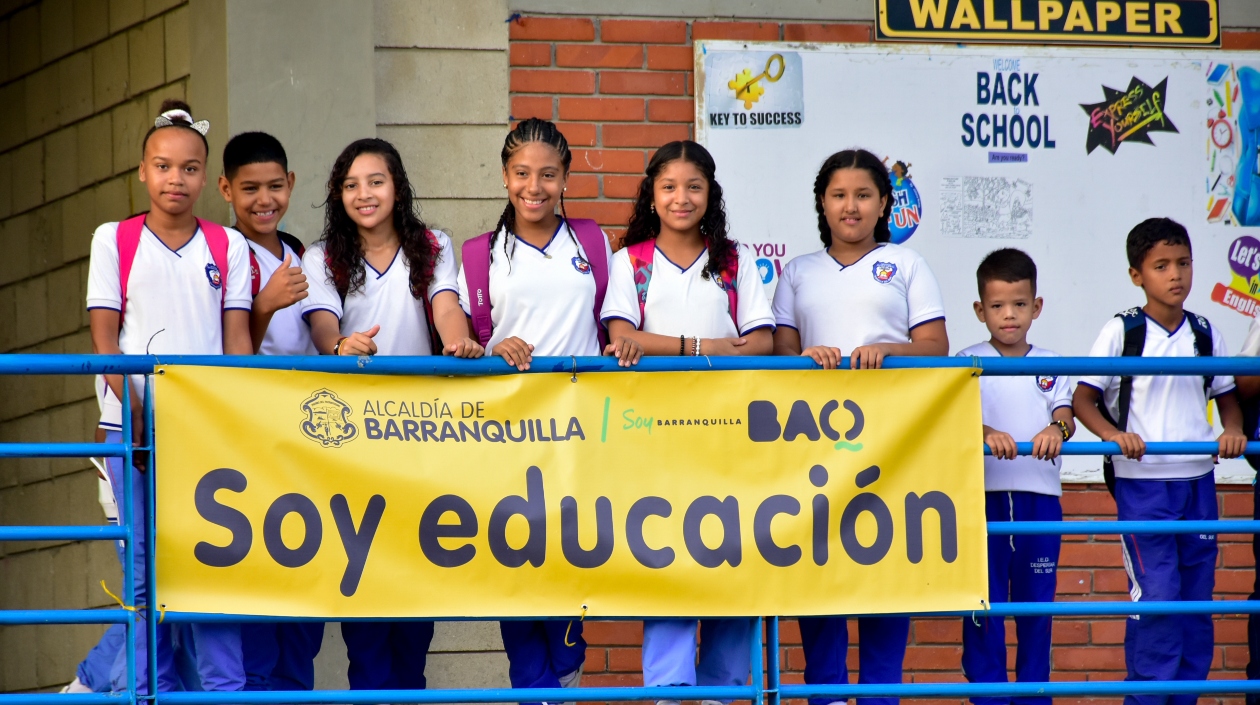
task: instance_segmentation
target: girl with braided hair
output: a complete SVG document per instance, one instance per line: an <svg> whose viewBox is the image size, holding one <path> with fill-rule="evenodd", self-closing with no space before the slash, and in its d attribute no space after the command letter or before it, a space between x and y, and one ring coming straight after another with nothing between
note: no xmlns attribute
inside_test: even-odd
<svg viewBox="0 0 1260 705"><path fill-rule="evenodd" d="M490 355L499 356L521 371L529 369L533 356L595 356L603 351L603 329L597 317L603 300L611 251L608 238L594 221L568 218L564 206L564 192L572 156L565 136L549 121L533 118L520 122L507 136L501 153L503 183L509 200L494 230L465 242L459 280L461 305L471 319L474 333ZM577 686L585 654L580 620L515 620L500 623L513 688L549 688Z"/></svg>

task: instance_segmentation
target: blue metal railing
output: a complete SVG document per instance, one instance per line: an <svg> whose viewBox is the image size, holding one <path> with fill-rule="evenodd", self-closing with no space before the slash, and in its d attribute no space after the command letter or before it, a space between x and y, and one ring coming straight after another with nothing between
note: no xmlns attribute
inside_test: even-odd
<svg viewBox="0 0 1260 705"><path fill-rule="evenodd" d="M1195 693L1206 695L1260 693L1260 681L957 683L794 685L781 683L779 617L768 617L752 643L753 677L751 685L736 687L592 687L576 689L480 689L282 692L179 692L137 695L135 629L142 624L152 645L157 625L151 605L131 609L75 610L0 610L0 624L126 624L127 692L107 694L0 693L0 705L101 705L147 701L188 705L303 703L342 703L350 705L385 703L647 700L748 700L775 705L783 698L1100 696ZM464 360L440 357L392 357L370 358L290 357L31 355L0 355L0 375L122 374L124 378L122 443L0 443L0 457L120 457L129 469L137 452L147 452L152 471L152 394L143 394L146 435L139 447L132 443L130 375L150 375L157 365L189 365L365 374L450 375L500 375L517 373L499 358ZM893 358L885 359L885 369L964 368L991 375L1260 375L1260 358ZM1105 602L998 603L983 611L920 613L915 616L1093 616L1167 614L1260 614L1260 601ZM814 361L800 357L645 358L630 370L605 357L535 357L529 371L581 375L593 372L745 370L817 370ZM1006 535L1054 534L1189 533L1260 534L1260 521L1222 520L1165 522L1130 521L989 522L988 533ZM123 604L135 605L134 549L130 512L122 512L119 526L0 526L0 541L39 541L120 540L125 542ZM1151 443L1146 444L1147 455L1209 455L1217 453L1217 443ZM305 619L190 613L167 613L165 622L252 621L301 621ZM1063 455L1119 454L1117 443L1066 442ZM148 535L154 535L153 472L145 473ZM148 649L146 691L156 688L156 649ZM149 603L156 603L152 554L145 566ZM123 472L124 507L131 507L135 490L130 472ZM1030 454L1031 443L1018 443L1019 454ZM1260 443L1248 443L1248 453L1260 453Z"/></svg>

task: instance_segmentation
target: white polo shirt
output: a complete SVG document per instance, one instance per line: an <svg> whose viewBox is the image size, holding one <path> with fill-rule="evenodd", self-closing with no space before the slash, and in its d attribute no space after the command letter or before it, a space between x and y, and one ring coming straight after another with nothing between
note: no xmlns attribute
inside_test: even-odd
<svg viewBox="0 0 1260 705"><path fill-rule="evenodd" d="M1239 356L1252 357L1260 356L1260 318L1253 318L1247 333L1243 344L1238 354Z"/></svg>
<svg viewBox="0 0 1260 705"><path fill-rule="evenodd" d="M222 290L223 281L200 229L179 250L172 250L145 226L141 234L129 277L126 308L118 345L123 354L185 354L218 355L223 353L222 311L226 309L250 310L252 303L249 257L245 238L236 229L224 228L228 238L226 296ZM87 291L87 309L123 310L117 237L118 222L99 225L93 236ZM101 426L111 429L120 429L121 404L110 389L105 395ZM135 375L132 384L143 384L143 375Z"/></svg>
<svg viewBox="0 0 1260 705"><path fill-rule="evenodd" d="M944 319L944 306L938 283L923 257L913 250L896 244L882 244L851 265L841 265L825 249L793 259L784 269L774 297L773 310L776 324L799 330L802 348L822 345L837 347L846 355L859 346L880 343L909 343L909 330L925 323Z"/></svg>
<svg viewBox="0 0 1260 705"><path fill-rule="evenodd" d="M410 287L408 262L400 247L390 265L379 272L363 259L364 283L362 288L348 295L343 305L326 264L324 242L317 242L307 249L303 257L303 268L308 274L309 296L301 302L301 312L304 317L316 310L326 310L339 318L341 335L366 331L378 324L381 329L373 339L378 348L378 355L433 355L423 301L413 296ZM455 259L452 244L445 233L434 229L433 234L440 248L432 279L428 287L429 300L442 291L457 291Z"/></svg>
<svg viewBox="0 0 1260 705"><path fill-rule="evenodd" d="M1134 376L1127 431L1138 434L1145 442L1210 442L1216 439L1207 417L1207 400L1233 390L1233 377L1214 376L1207 396L1204 389L1204 379L1200 376ZM1196 478L1214 470L1212 456L1148 455L1135 462L1116 454L1112 457L1117 478L1166 480ZM1193 329L1184 318L1176 330L1170 331L1147 316L1144 357L1195 357ZM1106 322L1089 356L1120 357L1123 349L1123 320L1117 317ZM1078 383L1100 390L1113 419L1117 419L1120 377L1082 376ZM1216 327L1212 327L1213 357L1228 357L1225 341Z"/></svg>
<svg viewBox="0 0 1260 705"><path fill-rule="evenodd" d="M657 248L653 258L653 270L644 307L644 331L669 336L687 335L703 338L735 338L761 328L774 328L773 314L764 290L755 261L748 249L737 247L739 262L736 282L738 331L729 311L729 300L720 278L715 276L706 279L701 275L710 255L706 247L694 261L687 265L676 264ZM607 292L600 319L607 325L609 320L620 318L639 328L640 314L633 269L628 250L622 249L613 255Z"/></svg>
<svg viewBox="0 0 1260 705"><path fill-rule="evenodd" d="M273 313L259 351L265 355L313 355L317 353L310 335L309 327L303 318L301 301ZM254 253L259 270L260 291L283 263L283 259L277 259L267 248L248 242L247 244ZM286 244L282 240L283 253L291 257L291 266L302 267L302 259Z"/></svg>
<svg viewBox="0 0 1260 705"><path fill-rule="evenodd" d="M533 356L575 355L594 356L603 354L599 344L599 329L593 314L596 288L589 257L611 258L611 248L605 235L603 252L586 254L562 222L546 246L540 249L501 230L496 240L489 272L492 336L486 347L488 355L501 340L514 336L534 346ZM471 315L467 282L462 266L458 278L460 303L465 313Z"/></svg>
<svg viewBox="0 0 1260 705"><path fill-rule="evenodd" d="M1067 376L1037 376L1033 377L981 375L980 381L983 424L1009 434L1017 442L1029 442L1052 422L1052 414L1059 407L1072 407L1072 386ZM1027 455L1008 460L985 456L985 491L1023 491L1058 496L1062 494L1060 478L1061 460L1045 461ZM986 341L957 352L958 357L1001 357L990 342ZM1059 357L1055 352L1032 346L1025 357Z"/></svg>

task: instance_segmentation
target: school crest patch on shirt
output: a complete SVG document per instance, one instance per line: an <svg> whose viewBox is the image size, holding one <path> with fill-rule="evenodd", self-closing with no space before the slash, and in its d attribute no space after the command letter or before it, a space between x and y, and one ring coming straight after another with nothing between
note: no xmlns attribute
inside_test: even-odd
<svg viewBox="0 0 1260 705"><path fill-rule="evenodd" d="M205 273L210 284L216 291L222 287L222 279L219 269L215 264L211 263L206 265Z"/></svg>
<svg viewBox="0 0 1260 705"><path fill-rule="evenodd" d="M1044 392L1048 392L1052 390L1056 384L1057 378L1056 376L1037 376L1037 384L1039 389Z"/></svg>
<svg viewBox="0 0 1260 705"><path fill-rule="evenodd" d="M897 271L897 267L894 263L878 261L873 264L872 270L873 278L880 283L888 283L895 275Z"/></svg>
<svg viewBox="0 0 1260 705"><path fill-rule="evenodd" d="M576 271L582 274L591 274L591 265L584 259L580 256L574 256L571 261L573 266Z"/></svg>

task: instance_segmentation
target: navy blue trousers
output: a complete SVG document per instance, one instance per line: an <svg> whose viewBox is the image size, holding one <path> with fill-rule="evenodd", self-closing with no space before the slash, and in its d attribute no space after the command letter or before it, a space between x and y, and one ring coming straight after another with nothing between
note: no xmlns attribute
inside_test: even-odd
<svg viewBox="0 0 1260 705"><path fill-rule="evenodd" d="M1123 534L1124 563L1128 574L1133 601L1212 601L1218 548L1215 534ZM1127 619L1125 642L1127 677L1129 681L1203 680L1208 676L1213 656L1214 633L1211 615L1144 615ZM1116 479L1115 495L1119 520L1217 520L1218 514L1215 480L1212 472L1191 480L1139 480L1123 478ZM1195 705L1197 694L1163 696L1126 695L1125 705Z"/></svg>
<svg viewBox="0 0 1260 705"><path fill-rule="evenodd" d="M425 689L427 680L424 675L428 651L434 632L434 624L430 621L410 621L406 622L342 622L341 627L349 661L348 675L351 690L401 689Z"/></svg>
<svg viewBox="0 0 1260 705"><path fill-rule="evenodd" d="M901 683L903 663L909 634L910 617L858 617L859 645L859 683ZM848 684L847 654L849 645L847 617L800 617L799 623L805 660L804 678L807 684ZM897 705L899 698L857 698L859 705ZM834 698L810 698L810 705L827 705Z"/></svg>
<svg viewBox="0 0 1260 705"><path fill-rule="evenodd" d="M584 664L586 643L582 636L582 622L578 620L563 620L517 620L499 622L505 651L509 661L509 678L513 688L561 688L560 679L576 671Z"/></svg>
<svg viewBox="0 0 1260 705"><path fill-rule="evenodd" d="M246 691L290 690L313 690L315 681L314 660L321 647L324 631L324 623L296 622L274 623L242 623L242 650L246 679Z"/></svg>
<svg viewBox="0 0 1260 705"><path fill-rule="evenodd" d="M1059 535L1031 535L1025 536L991 535L988 539L989 591L991 604L1010 602L1050 602L1054 600L1057 586L1057 568L1061 539ZM977 618L965 617L963 621L963 672L971 683L1003 683L1008 681L1005 619L1000 617ZM1050 680L1051 616L1024 616L1015 618L1017 639L1016 680L1020 682L1044 682ZM986 492L986 521L1062 521L1061 503L1057 496L1026 492L996 492ZM1051 697L975 697L970 700L977 705L1051 705Z"/></svg>

